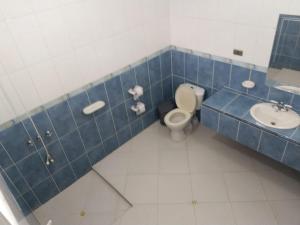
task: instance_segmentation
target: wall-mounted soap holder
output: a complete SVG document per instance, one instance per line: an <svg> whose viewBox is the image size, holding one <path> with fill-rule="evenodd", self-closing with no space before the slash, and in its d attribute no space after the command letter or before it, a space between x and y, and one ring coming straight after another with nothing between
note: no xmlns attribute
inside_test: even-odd
<svg viewBox="0 0 300 225"><path fill-rule="evenodd" d="M99 110L105 106L105 102L103 101L97 101L87 106L83 109L83 114L88 115L90 115L95 112Z"/></svg>
<svg viewBox="0 0 300 225"><path fill-rule="evenodd" d="M254 82L250 80L246 80L242 82L242 85L244 88L251 89L255 87L255 82Z"/></svg>

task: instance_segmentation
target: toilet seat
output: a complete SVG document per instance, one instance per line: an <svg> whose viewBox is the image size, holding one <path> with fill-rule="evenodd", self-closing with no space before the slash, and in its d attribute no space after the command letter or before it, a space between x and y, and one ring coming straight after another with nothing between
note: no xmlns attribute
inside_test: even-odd
<svg viewBox="0 0 300 225"><path fill-rule="evenodd" d="M170 126L177 126L182 124L182 125L187 123L191 118L192 117L191 113L188 112L184 110L177 108L167 113L167 114L164 119L166 123Z"/></svg>
<svg viewBox="0 0 300 225"><path fill-rule="evenodd" d="M178 108L174 109L168 113L167 114L164 119L164 121L167 126L170 130L171 138L175 141L181 141L185 139L186 135L184 130L190 123L192 116L193 116L197 106L197 98L195 93L194 86L190 84L181 84L177 89L175 94L175 98L176 104Z"/></svg>
<svg viewBox="0 0 300 225"><path fill-rule="evenodd" d="M197 101L196 96L193 89L186 85L180 85L180 87L176 90L175 97L176 104L178 108L187 112L192 113L195 111L197 105Z"/></svg>

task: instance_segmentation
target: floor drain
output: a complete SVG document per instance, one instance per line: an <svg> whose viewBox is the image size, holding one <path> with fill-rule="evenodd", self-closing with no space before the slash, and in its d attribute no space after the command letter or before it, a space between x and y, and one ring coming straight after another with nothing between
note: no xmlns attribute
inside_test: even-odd
<svg viewBox="0 0 300 225"><path fill-rule="evenodd" d="M197 205L199 203L195 200L193 200L192 203L192 205Z"/></svg>
<svg viewBox="0 0 300 225"><path fill-rule="evenodd" d="M81 212L80 210L80 216L83 217L87 214L86 213L83 209Z"/></svg>

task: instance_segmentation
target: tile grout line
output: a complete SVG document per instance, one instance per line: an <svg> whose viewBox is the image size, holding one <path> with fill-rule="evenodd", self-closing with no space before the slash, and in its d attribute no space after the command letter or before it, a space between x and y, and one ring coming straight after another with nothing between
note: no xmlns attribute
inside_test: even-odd
<svg viewBox="0 0 300 225"><path fill-rule="evenodd" d="M7 171L4 171L9 178L12 183L16 189L20 194L19 198L20 196L27 204L31 210L33 210L31 206L29 204L25 199L23 196L30 191L31 191L37 201L38 201L39 205L41 205L40 199L38 198L36 194L33 190L31 186L25 177L21 172L19 168L15 162L11 157L7 150L5 149L7 148L4 148L5 152L6 150L9 157L10 157L14 167L16 168L18 172L29 188L29 191L25 192L26 193L21 194L19 190L12 181L6 172ZM23 129L24 128L26 130L27 136L28 134L28 133L23 124L22 122ZM37 151L36 150L35 144L34 146L35 150L33 151ZM30 154L32 155L35 153ZM4 147L3 144L2 146Z"/></svg>
<svg viewBox="0 0 300 225"><path fill-rule="evenodd" d="M211 81L211 88L210 86L211 90L211 93L213 93L214 86L215 72L215 60L211 59L209 60L212 60L212 66Z"/></svg>
<svg viewBox="0 0 300 225"><path fill-rule="evenodd" d="M101 144L102 144L102 145L104 149L103 140L103 139L101 135L100 129L96 120L96 117L94 112L93 114L93 120L96 126L97 132L99 136ZM85 91L85 93L87 97L90 104L91 104L91 100L89 95L87 91ZM106 97L108 98L107 95ZM103 113L105 113L104 111Z"/></svg>
<svg viewBox="0 0 300 225"><path fill-rule="evenodd" d="M74 178L77 178L77 176L71 164L71 162L67 155L63 146L61 142L61 138L59 137L57 132L55 128L54 129L54 125L49 114L47 110L44 110L45 113L53 128L53 132L56 134L57 138L57 140L60 146L65 157L66 157L67 163L70 167L74 176Z"/></svg>
<svg viewBox="0 0 300 225"><path fill-rule="evenodd" d="M233 67L232 62L230 62L230 70L229 74L228 87L231 87L232 71ZM224 84L224 86L225 86L225 85Z"/></svg>
<svg viewBox="0 0 300 225"><path fill-rule="evenodd" d="M280 160L280 161L282 164L285 157L287 149L289 143L287 140L285 146L281 159Z"/></svg>
<svg viewBox="0 0 300 225"><path fill-rule="evenodd" d="M90 166L91 168L92 166L92 164L89 158L87 153L88 153L87 149L84 142L81 134L77 123L75 119L75 117L69 102L69 99L67 99L67 102L66 100L68 108L71 114L71 116L76 128L76 131L79 135L79 137L84 148L84 152L86 156L88 159Z"/></svg>
<svg viewBox="0 0 300 225"><path fill-rule="evenodd" d="M121 84L121 88L123 99L124 101L119 105L123 104L125 108L126 115L127 121L125 127L128 126L129 128L130 136L131 139L132 137L132 131L131 126L129 126L129 116L126 105L126 98L124 94L123 84L122 83L122 79L121 75L119 75L119 79ZM123 129L123 128L119 130L119 132L116 132L116 134L118 141L118 142L120 146L119 140L118 133Z"/></svg>
<svg viewBox="0 0 300 225"><path fill-rule="evenodd" d="M49 176L47 177L42 181L32 186L30 186L30 187L32 191L39 201L41 203L40 199L38 197L34 191L33 188L36 187L41 184L49 178L50 178L55 185L58 191L60 190L57 184L52 176L48 166L46 164L44 160L39 152L36 147L35 143L33 143L35 148L36 154L38 154L39 157L42 163L47 171ZM23 123L22 124L22 125L26 132L29 137L31 137L26 127L25 127ZM41 137L42 139L42 137L39 133L36 135L40 135ZM44 147L40 148L43 149L43 148ZM33 153L32 155L34 155ZM17 169L19 169L18 167Z"/></svg>
<svg viewBox="0 0 300 225"><path fill-rule="evenodd" d="M106 94L107 95L110 108L107 110L111 117L113 122L114 132L114 134L110 137L112 137L116 136L117 142L119 147L119 141L117 137L117 130L116 127L112 112L111 108L112 110L111 104L107 90L106 83L105 81L104 83L104 87ZM104 147L103 145L104 149L105 153L106 153L105 145ZM117 106L118 105L114 106L117 107ZM105 139L108 140L108 139L109 138Z"/></svg>
<svg viewBox="0 0 300 225"><path fill-rule="evenodd" d="M191 167L190 162L191 164L190 159L190 151L188 149L188 138L186 141L186 154L188 166L188 170L189 170L188 174L190 182L191 191L192 197L191 195L192 199L192 204L194 219L195 224L197 224L197 216L196 207L198 206L193 204L194 198L193 180L193 176Z"/></svg>
<svg viewBox="0 0 300 225"><path fill-rule="evenodd" d="M238 122L237 135L236 133L235 141L238 141L239 133L241 121L239 120L237 120Z"/></svg>

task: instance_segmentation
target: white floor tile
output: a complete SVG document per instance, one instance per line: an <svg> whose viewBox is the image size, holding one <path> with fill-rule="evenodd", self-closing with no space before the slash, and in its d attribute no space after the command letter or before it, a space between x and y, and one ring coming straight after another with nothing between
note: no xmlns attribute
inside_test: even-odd
<svg viewBox="0 0 300 225"><path fill-rule="evenodd" d="M299 225L300 223L300 201L275 201L269 203L274 213L278 223L278 225Z"/></svg>
<svg viewBox="0 0 300 225"><path fill-rule="evenodd" d="M127 178L127 175L105 175L107 176L103 176L114 188L124 195L125 194L125 190Z"/></svg>
<svg viewBox="0 0 300 225"><path fill-rule="evenodd" d="M215 146L215 142L214 138L216 135L216 133L212 130L207 128L200 125L191 133L191 134L187 136L187 145L189 150L194 150L199 148L197 147L202 147L204 146L209 148L213 148L211 147Z"/></svg>
<svg viewBox="0 0 300 225"><path fill-rule="evenodd" d="M142 150L144 151L133 151L130 155L128 170L128 174L156 174L158 173L159 161L159 155L157 150L152 150L146 151Z"/></svg>
<svg viewBox="0 0 300 225"><path fill-rule="evenodd" d="M265 200L266 198L261 184L258 178L255 173L249 172L240 172L236 173L225 173L224 176L226 184L228 189L229 197L231 201L250 201Z"/></svg>
<svg viewBox="0 0 300 225"><path fill-rule="evenodd" d="M157 205L136 205L129 209L126 214L122 217L120 225L157 225Z"/></svg>
<svg viewBox="0 0 300 225"><path fill-rule="evenodd" d="M169 205L159 205L158 216L158 224L161 225L195 225L195 220L194 209L192 205L193 204L173 204Z"/></svg>
<svg viewBox="0 0 300 225"><path fill-rule="evenodd" d="M191 224L204 225L271 225L275 224L280 225L300 225L300 181L293 176L290 171L246 148L222 137L210 130L200 126L181 143L171 141L168 129L155 122L154 124L122 146L99 163L95 165L95 169L132 203L134 207L129 209L129 205L122 199L115 196L106 185L97 188L98 179L95 174L89 173L80 179L68 188L45 204L37 209L34 213L42 224L46 224L48 219L52 219L54 224L75 225L99 225L103 224L126 225L187 225ZM87 213L84 218L79 215L83 208ZM191 204L193 200L197 201L196 205Z"/></svg>
<svg viewBox="0 0 300 225"><path fill-rule="evenodd" d="M116 219L115 218L115 214L113 213L107 213L103 214L99 213L87 213L87 215L85 217L81 218L82 220L80 224L81 225L103 225L112 224L114 223Z"/></svg>
<svg viewBox="0 0 300 225"><path fill-rule="evenodd" d="M124 151L119 150L115 151L96 164L92 167L102 175L104 176L115 175L126 175L129 162L129 156L128 152Z"/></svg>
<svg viewBox="0 0 300 225"><path fill-rule="evenodd" d="M193 200L197 200L199 202L204 201L202 202L207 202L211 201L216 202L224 202L228 201L228 196L226 186L224 181L223 174L219 173L204 173L206 174L202 174L192 175L192 182Z"/></svg>
<svg viewBox="0 0 300 225"><path fill-rule="evenodd" d="M243 203L232 203L233 210L237 223L237 225L277 225L276 220L269 205L265 202L245 202Z"/></svg>
<svg viewBox="0 0 300 225"><path fill-rule="evenodd" d="M122 199L110 186L95 173L91 171L65 190L34 211L34 215L37 217L41 224L47 224L48 220L52 219L54 224L73 225L82 225L111 224L118 217L124 214L129 207L129 204ZM84 216L80 215L82 211L86 212ZM121 204L122 200L124 204Z"/></svg>
<svg viewBox="0 0 300 225"><path fill-rule="evenodd" d="M285 174L281 172L273 170L274 171L265 171L258 173L264 189L268 200L287 200L300 199L300 180L295 178L291 175Z"/></svg>
<svg viewBox="0 0 300 225"><path fill-rule="evenodd" d="M159 203L191 203L192 199L191 183L191 179L189 175L160 175L159 178Z"/></svg>
<svg viewBox="0 0 300 225"><path fill-rule="evenodd" d="M235 223L230 203L201 203L196 206L196 211L197 225L235 225Z"/></svg>
<svg viewBox="0 0 300 225"><path fill-rule="evenodd" d="M158 149L161 151L167 150L180 151L186 151L187 149L187 144L186 140L184 140L180 142L176 142L172 140L170 135L168 132L168 135L164 138L160 140L159 139Z"/></svg>
<svg viewBox="0 0 300 225"><path fill-rule="evenodd" d="M195 149L188 151L188 153L189 162L191 173L214 172L218 172L221 171L220 162L219 162L217 153L213 149L201 148L199 147L198 149Z"/></svg>
<svg viewBox="0 0 300 225"><path fill-rule="evenodd" d="M103 213L109 214L116 211L119 202L120 196L109 186L105 184L103 180L97 179L96 177L90 181L89 186L89 190L85 197L86 197L86 202L83 209L88 213L94 213L105 214ZM101 189L101 191L98 190Z"/></svg>
<svg viewBox="0 0 300 225"><path fill-rule="evenodd" d="M189 172L188 159L188 155L187 151L175 151L171 149L172 150L165 150L160 152L159 155L160 156L159 161L159 173L162 174L188 174Z"/></svg>
<svg viewBox="0 0 300 225"><path fill-rule="evenodd" d="M252 156L254 152L251 150L231 140L225 139L224 137L218 136L216 139L216 143L217 143L214 148L216 149L220 161L220 165L223 171L232 172L254 171L253 157Z"/></svg>
<svg viewBox="0 0 300 225"><path fill-rule="evenodd" d="M130 202L134 204L137 203L143 203L141 204L148 203L146 204L153 203L157 203L158 197L158 179L157 175L129 175L127 178L127 183L126 187L125 196Z"/></svg>

